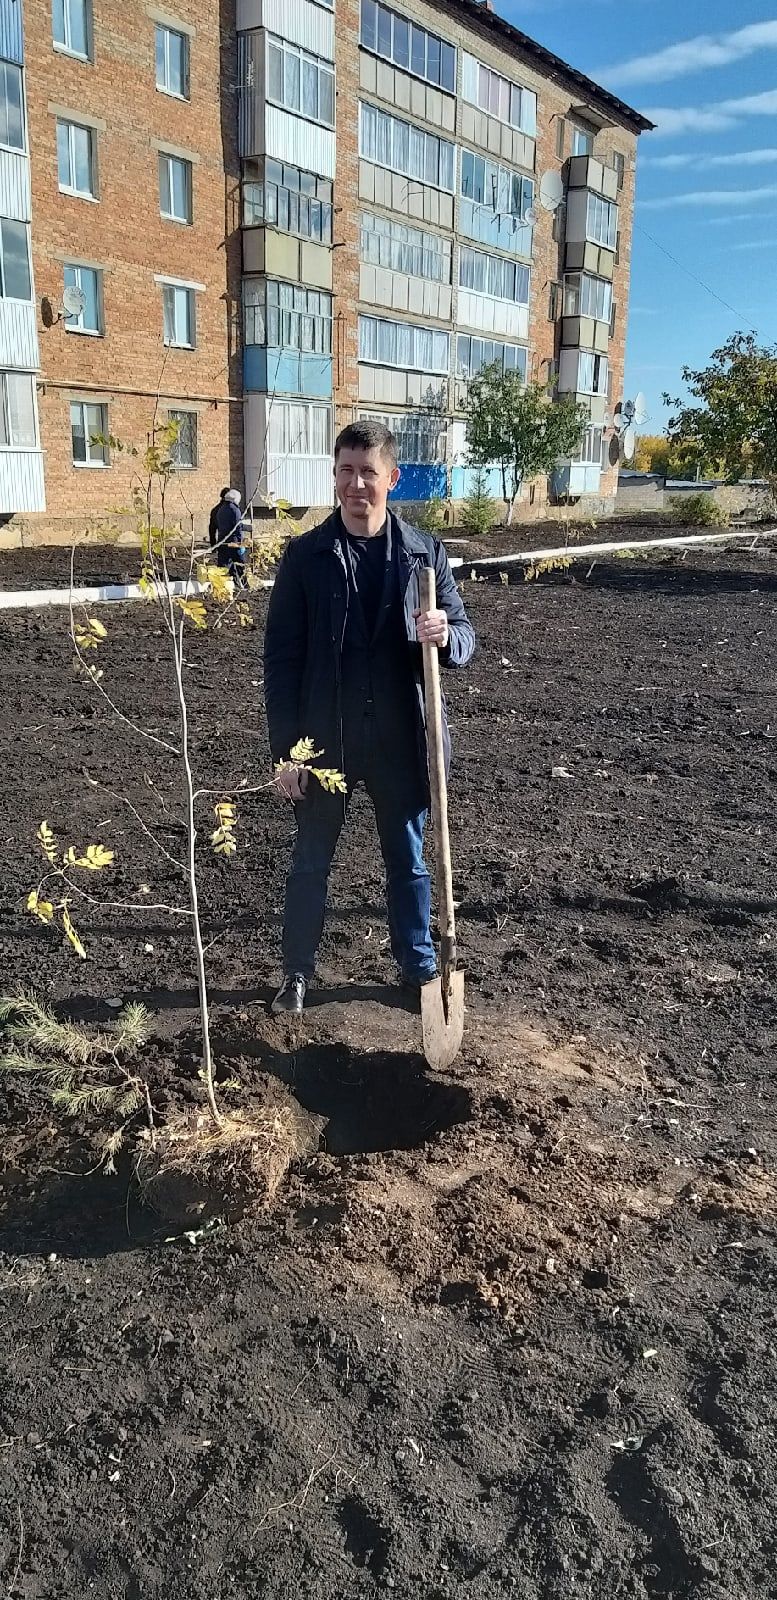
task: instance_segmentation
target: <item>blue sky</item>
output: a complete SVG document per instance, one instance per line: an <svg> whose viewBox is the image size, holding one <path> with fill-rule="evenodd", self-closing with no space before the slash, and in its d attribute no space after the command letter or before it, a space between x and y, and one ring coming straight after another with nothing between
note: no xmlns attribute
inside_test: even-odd
<svg viewBox="0 0 777 1600"><path fill-rule="evenodd" d="M711 352L738 328L754 329L763 343L777 342L777 298L772 288L777 247L777 0L684 0L645 0L629 5L616 0L495 0L496 9L515 25L658 122L658 130L639 139L626 392L645 391L650 415L643 431L661 432L669 415L661 401L662 392L682 393L680 367L704 365Z"/></svg>

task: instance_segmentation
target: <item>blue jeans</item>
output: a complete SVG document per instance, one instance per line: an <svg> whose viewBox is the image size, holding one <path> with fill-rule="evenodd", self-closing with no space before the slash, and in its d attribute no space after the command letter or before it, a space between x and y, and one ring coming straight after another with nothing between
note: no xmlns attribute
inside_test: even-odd
<svg viewBox="0 0 777 1600"><path fill-rule="evenodd" d="M394 760L381 750L372 728L366 731L354 750L345 752L348 796L326 794L312 777L304 799L296 805L297 834L291 868L287 878L283 938L284 973L298 972L309 980L314 974L316 955L323 928L329 872L353 787L362 781L373 803L381 850L385 866L388 923L392 953L404 977L413 980L429 978L436 972L436 957L430 934L431 895L429 874L423 860L423 839L427 808L415 751L411 760Z"/></svg>

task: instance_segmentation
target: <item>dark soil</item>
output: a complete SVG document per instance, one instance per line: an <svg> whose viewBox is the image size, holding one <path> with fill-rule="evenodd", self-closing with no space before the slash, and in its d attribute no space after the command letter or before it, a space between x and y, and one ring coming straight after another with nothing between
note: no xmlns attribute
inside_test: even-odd
<svg viewBox="0 0 777 1600"><path fill-rule="evenodd" d="M775 1135L777 696L774 668L777 568L767 557L700 555L676 563L620 562L532 583L464 582L481 647L471 670L446 678L456 752L452 800L455 877L469 1008L464 1050L449 1075L432 1075L420 1055L420 1019L395 987L384 927L382 882L367 807L358 797L335 873L318 989L301 1024L271 1020L263 1007L274 979L289 815L260 793L239 802L239 854L229 863L203 854L203 893L223 1102L236 1108L268 1078L281 1081L325 1124L320 1152L294 1169L271 1214L184 1240L141 1209L127 1177L84 1176L90 1152L32 1085L7 1082L0 1304L0 1572L8 1593L26 1600L211 1600L215 1596L356 1600L390 1591L405 1600L653 1600L774 1600L777 1594ZM143 1060L160 1115L198 1100L192 964L185 933L164 914L72 907L89 955L84 963L22 909L38 873L33 833L44 816L65 844L100 840L116 850L115 868L86 887L121 901L169 901L179 894L174 867L154 850L120 797L138 806L172 857L183 849L175 786L165 753L115 723L87 683L72 677L63 615L0 615L2 740L0 971L4 990L21 979L77 1018L109 1018L111 1000L142 996L155 1017ZM190 637L188 674L203 784L261 783L267 764L261 702L261 597L251 599L257 625ZM105 609L104 681L127 712L164 739L175 732L165 640L150 609Z"/></svg>

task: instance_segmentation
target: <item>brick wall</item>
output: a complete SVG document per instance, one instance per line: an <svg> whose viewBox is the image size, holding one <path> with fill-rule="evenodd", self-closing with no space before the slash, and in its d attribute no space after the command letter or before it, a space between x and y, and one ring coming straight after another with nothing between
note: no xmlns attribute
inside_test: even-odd
<svg viewBox="0 0 777 1600"><path fill-rule="evenodd" d="M198 467L181 473L180 514L201 518L225 482L242 483L242 422L240 364L239 170L236 147L234 0L204 7L191 0L176 0L164 14L138 0L94 0L93 61L85 63L53 49L51 0L25 0L25 45L33 211L32 236L36 297L61 307L64 259L83 261L103 267L104 338L66 332L63 321L39 329L41 356L39 402L48 512L41 520L49 534L66 533L73 517L103 513L127 503L130 471L116 455L109 469L75 468L71 461L70 396L106 402L110 432L133 444L145 445L156 405L198 412ZM97 120L98 203L58 192L56 121L52 105ZM190 99L184 102L155 89L155 17L190 26ZM161 219L156 140L193 155L193 224L188 226ZM196 296L197 342L194 351L164 350L161 291L155 273L204 284Z"/></svg>

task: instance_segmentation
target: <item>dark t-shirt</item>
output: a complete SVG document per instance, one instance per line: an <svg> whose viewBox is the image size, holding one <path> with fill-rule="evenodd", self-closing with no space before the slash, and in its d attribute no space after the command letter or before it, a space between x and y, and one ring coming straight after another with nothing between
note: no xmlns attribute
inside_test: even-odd
<svg viewBox="0 0 777 1600"><path fill-rule="evenodd" d="M353 582L363 610L368 635L371 639L374 632L383 595L387 562L390 555L386 525L382 533L371 537L354 537L343 526L346 548Z"/></svg>

